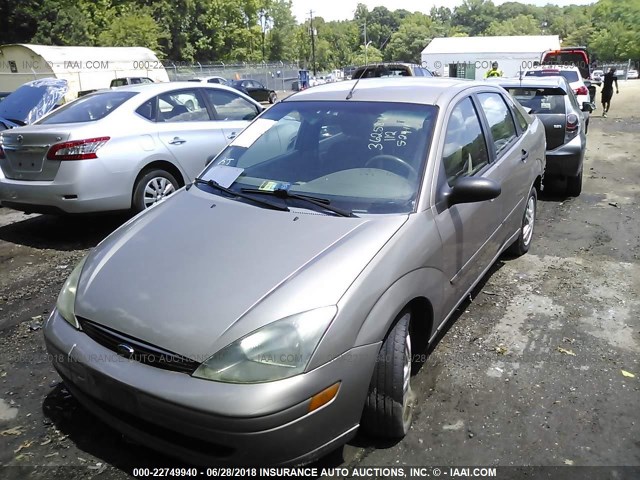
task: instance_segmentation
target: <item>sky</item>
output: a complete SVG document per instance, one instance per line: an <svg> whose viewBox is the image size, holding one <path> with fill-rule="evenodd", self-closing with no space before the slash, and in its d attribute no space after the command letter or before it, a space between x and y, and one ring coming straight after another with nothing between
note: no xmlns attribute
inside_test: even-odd
<svg viewBox="0 0 640 480"><path fill-rule="evenodd" d="M377 6L384 6L393 11L401 8L412 12L419 11L428 14L432 6L445 6L451 8L463 4L463 0L452 0L448 1L436 0L292 0L293 6L292 11L299 24L308 19L311 9L314 17L319 16L323 17L325 21L344 20L349 20L353 19L355 9L359 3L366 4L370 11ZM562 6L573 4L587 5L597 0L531 0L519 2L540 6L551 4ZM494 0L494 4L498 5L508 0Z"/></svg>

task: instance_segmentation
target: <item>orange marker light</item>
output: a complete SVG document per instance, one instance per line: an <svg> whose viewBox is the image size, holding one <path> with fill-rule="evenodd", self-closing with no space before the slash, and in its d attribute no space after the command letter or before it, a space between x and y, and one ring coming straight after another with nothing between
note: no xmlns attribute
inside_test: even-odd
<svg viewBox="0 0 640 480"><path fill-rule="evenodd" d="M312 397L309 406L309 412L311 412L330 402L336 395L338 391L340 386L340 382L336 383L317 394Z"/></svg>

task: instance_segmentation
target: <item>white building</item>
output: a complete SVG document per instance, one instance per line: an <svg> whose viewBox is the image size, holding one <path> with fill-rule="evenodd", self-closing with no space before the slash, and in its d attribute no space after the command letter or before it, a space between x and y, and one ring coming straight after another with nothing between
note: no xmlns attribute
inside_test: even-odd
<svg viewBox="0 0 640 480"><path fill-rule="evenodd" d="M112 79L120 77L148 77L155 81L169 81L167 73L159 59L150 49L142 47L99 47L77 46L47 46L28 44L10 44L0 46L0 91L13 91L25 82L39 78L50 77L66 79L70 88L64 99L68 101L76 98L79 91L108 88Z"/></svg>
<svg viewBox="0 0 640 480"><path fill-rule="evenodd" d="M544 35L540 36L503 36L434 38L421 53L422 66L443 77L458 77L476 79L482 79L491 66L492 62L496 61L506 77L517 76L520 70L532 67L534 63L540 61L541 53L547 50L555 50L560 48L560 40L558 35Z"/></svg>

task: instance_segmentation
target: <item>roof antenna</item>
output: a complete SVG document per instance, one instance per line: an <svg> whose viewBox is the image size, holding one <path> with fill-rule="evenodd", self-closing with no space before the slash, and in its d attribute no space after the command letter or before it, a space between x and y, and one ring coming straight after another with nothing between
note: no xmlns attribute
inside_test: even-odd
<svg viewBox="0 0 640 480"><path fill-rule="evenodd" d="M353 93L357 85L361 78L365 75L368 70L369 67L365 67L365 68L357 79L353 86L349 92L346 98L346 100L352 99Z"/></svg>

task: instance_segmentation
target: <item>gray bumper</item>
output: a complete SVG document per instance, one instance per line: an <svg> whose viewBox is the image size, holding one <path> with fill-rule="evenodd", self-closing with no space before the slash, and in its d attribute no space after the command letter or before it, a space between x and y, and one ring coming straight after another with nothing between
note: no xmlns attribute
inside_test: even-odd
<svg viewBox="0 0 640 480"><path fill-rule="evenodd" d="M356 433L379 346L375 344L355 348L336 359L308 373L276 382L248 385L227 384L194 378L186 374L163 370L119 357L71 326L54 311L44 328L46 345L54 365L69 389L86 408L118 430L144 445L191 463L199 464L272 465L305 463L313 460L343 444ZM337 395L330 403L308 414L309 399L315 394L338 381L342 382ZM272 406L274 411L256 416L252 412L265 410L265 402ZM203 399L211 399L207 408L202 409Z"/></svg>

